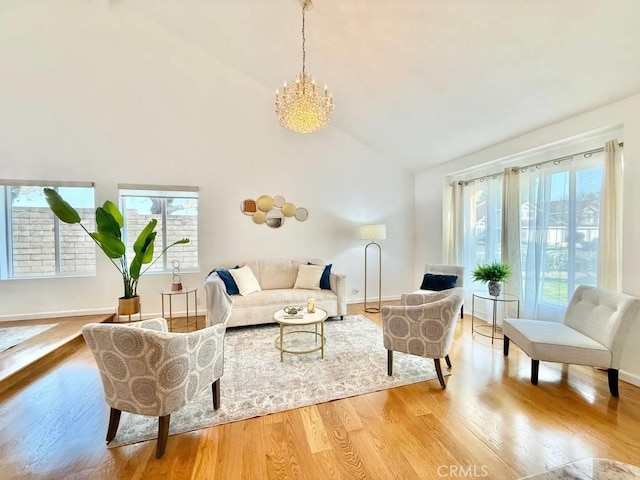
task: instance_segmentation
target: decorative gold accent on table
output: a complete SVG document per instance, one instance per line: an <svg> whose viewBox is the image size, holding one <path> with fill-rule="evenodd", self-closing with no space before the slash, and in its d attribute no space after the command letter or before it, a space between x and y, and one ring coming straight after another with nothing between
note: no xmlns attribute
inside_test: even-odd
<svg viewBox="0 0 640 480"><path fill-rule="evenodd" d="M310 133L327 126L330 122L334 105L332 96L329 92L326 84L323 91L317 87L312 77L306 73L305 28L305 11L310 9L312 5L311 0L301 0L302 12L302 73L298 74L292 85L284 83L282 95L276 89L275 110L282 126L298 133Z"/></svg>
<svg viewBox="0 0 640 480"><path fill-rule="evenodd" d="M275 340L275 346L280 352L280 361L282 362L284 358L284 353L299 354L305 354L312 353L317 351L321 351L321 359L324 359L324 349L326 342L326 338L324 334L324 323L327 318L327 311L316 307L314 313L308 313L305 308L294 315L287 315L284 309L280 309L274 313L273 318L279 325L279 335ZM284 337L296 334L314 335L316 347L304 350L299 350L287 349L284 345ZM294 327L311 326L315 326L315 331L307 330L296 330L284 332L284 327ZM318 332L318 326L320 326L320 332Z"/></svg>

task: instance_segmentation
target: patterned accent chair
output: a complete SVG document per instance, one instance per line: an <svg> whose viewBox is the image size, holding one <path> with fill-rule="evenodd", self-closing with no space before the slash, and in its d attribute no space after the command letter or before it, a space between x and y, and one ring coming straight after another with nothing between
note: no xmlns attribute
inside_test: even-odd
<svg viewBox="0 0 640 480"><path fill-rule="evenodd" d="M382 311L382 320L384 345L388 352L387 359L388 376L393 375L393 352L397 351L433 359L440 384L442 388L446 388L440 364L440 359L445 358L448 368L452 368L449 356L458 317L457 313L461 307L464 297L464 290L459 287L434 293L419 293L403 294L401 298L401 306L383 306Z"/></svg>
<svg viewBox="0 0 640 480"><path fill-rule="evenodd" d="M515 318L505 319L503 323L504 343L503 347L504 355L508 355L511 340L531 358L531 384L537 385L540 360L560 363L584 365L608 370L608 381L610 393L614 397L618 397L618 375L625 338L630 327L640 310L640 299L621 293L591 286L580 285L573 294L562 322Z"/></svg>
<svg viewBox="0 0 640 480"><path fill-rule="evenodd" d="M212 385L213 408L218 410L220 402L220 378L223 374L224 342L226 322L189 333L169 333L166 320L162 317L129 324L86 324L82 330L83 336L93 355L99 369L104 389L106 403L110 406L110 418L106 441L110 442L116 435L122 411L138 414L159 417L158 438L155 458L161 458L166 448L171 413L184 406L205 388Z"/></svg>

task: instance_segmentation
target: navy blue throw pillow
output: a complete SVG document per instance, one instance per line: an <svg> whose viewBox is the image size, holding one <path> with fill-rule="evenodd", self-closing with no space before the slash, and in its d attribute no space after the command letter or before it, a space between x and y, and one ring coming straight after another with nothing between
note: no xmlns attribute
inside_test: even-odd
<svg viewBox="0 0 640 480"><path fill-rule="evenodd" d="M239 289L233 277L227 269L218 269L215 270L224 283L228 294L231 295L235 295L239 294ZM237 264L234 269L240 268Z"/></svg>
<svg viewBox="0 0 640 480"><path fill-rule="evenodd" d="M425 290L440 291L448 289L455 288L457 279L458 277L455 275L444 275L432 274L428 273L424 275L422 283L420 287L421 290Z"/></svg>
<svg viewBox="0 0 640 480"><path fill-rule="evenodd" d="M331 289L330 282L330 276L332 264L328 264L330 265L326 265L320 280L320 288L329 290ZM306 263L309 265L315 265L310 262Z"/></svg>

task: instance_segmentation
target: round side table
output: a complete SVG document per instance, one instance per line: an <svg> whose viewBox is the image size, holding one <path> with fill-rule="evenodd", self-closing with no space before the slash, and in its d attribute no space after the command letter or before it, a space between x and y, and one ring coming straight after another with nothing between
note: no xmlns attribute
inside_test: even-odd
<svg viewBox="0 0 640 480"><path fill-rule="evenodd" d="M491 295L487 292L475 292L472 296L472 332L490 338L493 344L495 339L503 339L503 336L496 336L496 330L501 330L501 328L497 326L497 304L502 303L507 304L516 302L517 306L517 317L519 317L520 301L517 296L506 293L502 293L498 296ZM492 325L475 325L475 302L476 298L484 300L488 300L492 302ZM491 333L490 335L481 331L481 328L491 327Z"/></svg>
<svg viewBox="0 0 640 480"><path fill-rule="evenodd" d="M174 291L170 290L161 290L160 292L162 304L162 317L168 321L169 325L169 330L173 331L172 299L174 296L185 295L186 312L186 320L185 329L192 326L197 328L197 318L198 314L197 307L197 293L198 287L185 287L181 290ZM189 295L193 293L194 301L195 315L191 316L189 306ZM169 303L168 316L165 316L165 297L168 297Z"/></svg>

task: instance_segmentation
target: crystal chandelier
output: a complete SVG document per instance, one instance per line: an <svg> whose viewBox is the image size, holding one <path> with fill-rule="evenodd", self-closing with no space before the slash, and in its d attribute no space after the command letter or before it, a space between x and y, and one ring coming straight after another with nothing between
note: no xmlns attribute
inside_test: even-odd
<svg viewBox="0 0 640 480"><path fill-rule="evenodd" d="M293 84L289 86L285 81L282 94L277 90L275 99L276 113L280 120L281 125L298 133L310 133L328 125L332 115L333 105L333 99L326 85L323 91L317 87L311 76L306 74L305 29L305 11L311 7L311 0L300 0L302 7L302 73L297 76Z"/></svg>

